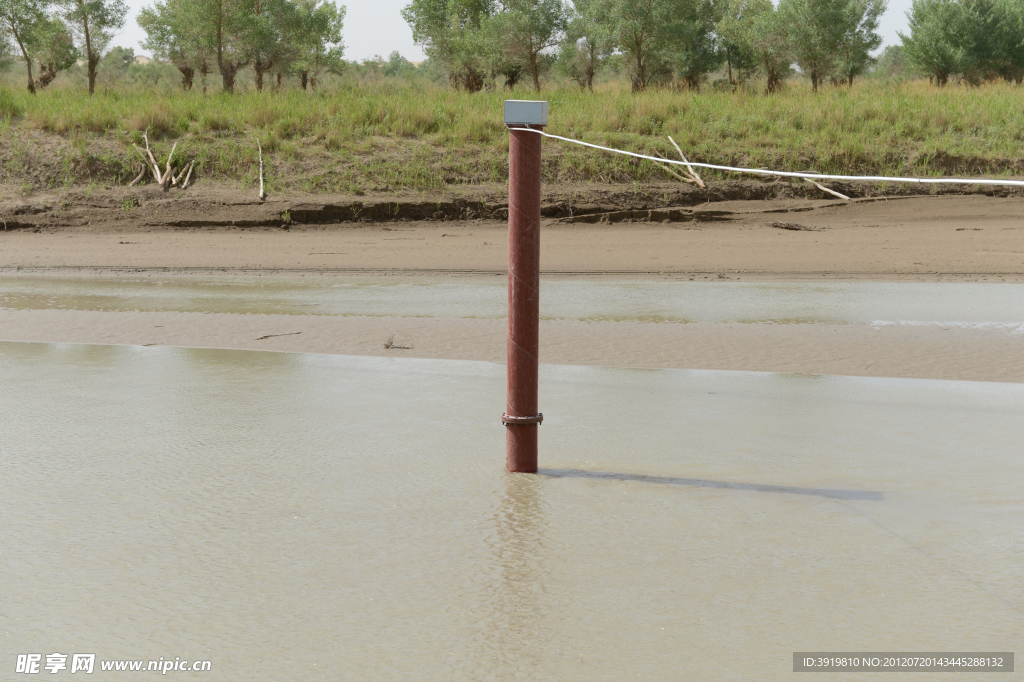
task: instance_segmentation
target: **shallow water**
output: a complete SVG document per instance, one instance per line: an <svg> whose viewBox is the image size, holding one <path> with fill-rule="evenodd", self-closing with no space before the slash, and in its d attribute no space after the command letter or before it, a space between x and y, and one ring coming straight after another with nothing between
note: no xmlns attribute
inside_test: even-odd
<svg viewBox="0 0 1024 682"><path fill-rule="evenodd" d="M633 320L645 322L700 322L898 324L937 324L996 329L1024 334L1024 284L837 282L828 283L643 281L552 279L543 281L541 312L545 319L594 320ZM67 309L113 311L161 311L312 315L341 315L503 318L507 311L505 278L475 279L385 278L197 278L137 279L7 277L0 279L0 308L27 309Z"/></svg>
<svg viewBox="0 0 1024 682"><path fill-rule="evenodd" d="M1012 651L1024 633L1024 499L1021 495L1024 385L551 366L542 367L541 475L509 475L503 469L503 366L485 363L156 348L0 343L0 553L0 632L4 632L3 668L13 670L15 653L95 652L98 659L211 659L217 680L455 680L790 679L793 651Z"/></svg>

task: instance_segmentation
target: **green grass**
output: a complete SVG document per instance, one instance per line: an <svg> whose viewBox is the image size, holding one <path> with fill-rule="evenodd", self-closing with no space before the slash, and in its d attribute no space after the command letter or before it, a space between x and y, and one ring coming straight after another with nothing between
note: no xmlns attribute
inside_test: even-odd
<svg viewBox="0 0 1024 682"><path fill-rule="evenodd" d="M141 161L131 144L140 144L145 130L164 156L174 140L180 141L176 159L196 159L201 176L253 185L259 172L255 138L259 138L266 154L271 189L316 192L436 191L451 185L505 182L507 175L507 134L501 122L502 99L535 97L530 91L466 94L434 87L387 84L322 93L285 92L229 96L128 91L88 96L64 90L32 96L20 91L0 90L0 182L10 184L32 178L37 185L56 187L91 183L126 183L138 173ZM963 175L1021 174L1024 127L1023 89L1010 85L934 88L923 82L887 85L867 81L851 89L826 89L816 95L799 83L780 94L654 91L636 95L615 86L589 93L567 88L543 93L550 102L550 132L623 149L676 155L666 138L671 134L693 161L846 174ZM668 178L655 165L546 140L545 181L635 183ZM42 153L39 140L49 144Z"/></svg>

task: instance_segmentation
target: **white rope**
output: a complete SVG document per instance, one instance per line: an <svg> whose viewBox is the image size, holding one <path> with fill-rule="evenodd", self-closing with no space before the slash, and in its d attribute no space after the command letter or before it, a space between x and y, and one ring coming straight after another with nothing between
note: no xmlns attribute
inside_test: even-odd
<svg viewBox="0 0 1024 682"><path fill-rule="evenodd" d="M694 162L685 162L649 156L588 143L573 139L550 134L528 126L520 127L516 126L516 130L528 130L546 137L599 150L657 162L683 166L698 167L735 173L822 180L917 183L922 184L969 184L1024 187L1024 181L1014 180L940 178L916 178L877 176L853 176L790 172L732 167Z"/></svg>

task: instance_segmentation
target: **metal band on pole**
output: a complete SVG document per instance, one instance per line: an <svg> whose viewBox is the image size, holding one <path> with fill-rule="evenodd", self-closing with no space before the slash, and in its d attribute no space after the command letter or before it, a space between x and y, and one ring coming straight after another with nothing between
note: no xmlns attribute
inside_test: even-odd
<svg viewBox="0 0 1024 682"><path fill-rule="evenodd" d="M543 419L538 410L540 230L542 137L523 128L540 128L547 124L547 102L507 101L505 105L505 121L510 133L509 172L509 219L507 408L502 420L506 427L507 441L507 469L511 472L535 473L538 468L538 428Z"/></svg>

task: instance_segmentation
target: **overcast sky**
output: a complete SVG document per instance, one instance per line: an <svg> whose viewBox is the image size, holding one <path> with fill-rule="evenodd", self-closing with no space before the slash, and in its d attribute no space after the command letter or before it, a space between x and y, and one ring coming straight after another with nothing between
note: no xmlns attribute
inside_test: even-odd
<svg viewBox="0 0 1024 682"><path fill-rule="evenodd" d="M362 60L378 55L387 56L395 49L411 61L421 61L424 57L421 49L413 43L411 31L399 12L410 0L363 0L356 2L350 0L347 4L348 12L345 24L344 39L346 46L346 58L352 60ZM881 33L886 45L900 43L896 31L906 31L907 22L905 12L910 8L912 0L890 0L889 10L882 20ZM137 53L144 53L139 44L146 36L137 25L134 18L139 9L152 4L152 0L126 0L131 9L131 14L124 29L115 41L117 45L134 48Z"/></svg>

